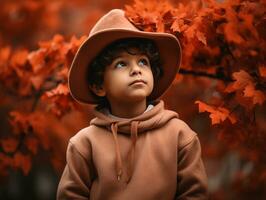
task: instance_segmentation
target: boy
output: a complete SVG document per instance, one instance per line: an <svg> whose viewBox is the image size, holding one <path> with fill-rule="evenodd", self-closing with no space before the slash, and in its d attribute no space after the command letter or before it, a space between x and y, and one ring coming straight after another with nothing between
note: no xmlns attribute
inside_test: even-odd
<svg viewBox="0 0 266 200"><path fill-rule="evenodd" d="M181 51L178 40L172 35L165 33L154 33L141 31L131 24L122 10L115 9L108 13L99 20L91 31L88 38L81 46L75 57L70 70L69 79L69 85L72 96L78 101L83 103L98 104L94 111L95 117L90 123L89 127L83 129L70 139L67 151L67 163L59 184L57 194L57 199L82 199L105 200L162 200L185 199L207 199L207 180L204 167L201 158L201 150L199 141L195 132L190 129L187 124L178 118L178 114L172 111L164 109L164 104L162 100L157 100L166 90L174 79L180 65Z"/></svg>

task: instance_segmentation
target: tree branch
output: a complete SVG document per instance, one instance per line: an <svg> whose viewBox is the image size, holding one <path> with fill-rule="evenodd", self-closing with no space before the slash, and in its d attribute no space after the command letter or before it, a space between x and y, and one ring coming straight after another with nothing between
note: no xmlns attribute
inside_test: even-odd
<svg viewBox="0 0 266 200"><path fill-rule="evenodd" d="M225 82L232 82L233 80L229 77L224 76L223 74L211 74L201 71L197 71L182 69L182 67L179 71L180 74L188 75L192 75L198 77L205 77L214 79L221 80Z"/></svg>

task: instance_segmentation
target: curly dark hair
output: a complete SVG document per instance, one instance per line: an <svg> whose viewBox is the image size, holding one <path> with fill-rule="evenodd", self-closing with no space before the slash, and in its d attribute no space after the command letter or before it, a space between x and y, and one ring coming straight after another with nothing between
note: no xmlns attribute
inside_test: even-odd
<svg viewBox="0 0 266 200"><path fill-rule="evenodd" d="M147 56L150 63L154 81L157 80L163 76L163 70L161 66L161 62L158 48L153 40L142 38L127 38L125 39L121 39L113 42L103 49L97 56L89 65L88 69L88 82L89 86L94 86L99 88L103 83L104 72L106 67L112 63L118 53L122 51L126 51L128 53L132 55L137 54L129 51L132 48L137 49L139 54L143 54ZM108 100L104 97L97 96L94 92L90 90L90 91L97 101L98 103L98 107L102 107L109 106Z"/></svg>

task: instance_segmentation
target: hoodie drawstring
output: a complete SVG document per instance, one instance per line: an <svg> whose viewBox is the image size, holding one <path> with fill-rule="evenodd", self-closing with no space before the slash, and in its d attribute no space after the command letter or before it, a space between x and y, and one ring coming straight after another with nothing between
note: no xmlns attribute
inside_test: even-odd
<svg viewBox="0 0 266 200"><path fill-rule="evenodd" d="M111 125L111 129L114 139L115 143L116 159L116 166L117 180L120 181L123 171L122 170L122 161L120 152L120 148L118 143L117 134L117 123L112 123Z"/></svg>
<svg viewBox="0 0 266 200"><path fill-rule="evenodd" d="M135 148L138 135L138 123L140 122L136 121L132 121L131 126L131 140L132 142L131 147L129 153L130 157L128 171L128 175L127 182L129 182L132 176L134 163L135 159Z"/></svg>
<svg viewBox="0 0 266 200"><path fill-rule="evenodd" d="M129 162L127 174L127 183L129 182L132 176L134 163L135 159L135 148L138 135L138 121L132 121L131 124L131 145L129 153L130 159L129 157ZM115 122L111 124L111 129L114 139L115 143L116 157L116 166L117 180L120 181L123 173L122 161L121 157L120 148L118 142L117 135L117 131L118 127L117 122Z"/></svg>

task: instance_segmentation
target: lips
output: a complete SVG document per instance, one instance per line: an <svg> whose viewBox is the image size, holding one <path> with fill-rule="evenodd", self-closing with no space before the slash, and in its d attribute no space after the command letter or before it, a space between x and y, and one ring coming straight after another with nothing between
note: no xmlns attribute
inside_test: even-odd
<svg viewBox="0 0 266 200"><path fill-rule="evenodd" d="M145 81L141 79L137 79L139 80L135 80L129 84L131 85L135 83L142 83L146 84L146 81Z"/></svg>

